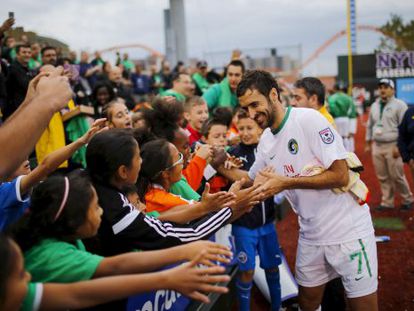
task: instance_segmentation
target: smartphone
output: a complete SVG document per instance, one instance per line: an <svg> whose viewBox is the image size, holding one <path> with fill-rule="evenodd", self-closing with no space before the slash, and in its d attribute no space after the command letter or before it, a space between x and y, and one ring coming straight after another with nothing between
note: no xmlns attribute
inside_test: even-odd
<svg viewBox="0 0 414 311"><path fill-rule="evenodd" d="M9 18L13 18L14 20L14 12L9 12Z"/></svg>

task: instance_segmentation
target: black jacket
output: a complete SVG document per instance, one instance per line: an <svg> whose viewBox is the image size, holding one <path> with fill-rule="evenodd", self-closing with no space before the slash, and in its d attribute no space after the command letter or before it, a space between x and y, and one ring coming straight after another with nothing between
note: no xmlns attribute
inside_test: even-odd
<svg viewBox="0 0 414 311"><path fill-rule="evenodd" d="M400 125L399 126L398 147L402 157L403 162L409 162L410 159L414 159L414 106L411 106L406 112Z"/></svg>
<svg viewBox="0 0 414 311"><path fill-rule="evenodd" d="M26 95L26 94L30 80L34 77L35 73L19 63L18 61L15 61L9 68L8 76L6 77L7 99L6 103L3 110L3 118L4 120L10 116L20 105L23 101Z"/></svg>
<svg viewBox="0 0 414 311"><path fill-rule="evenodd" d="M135 209L135 208L122 193L113 187L95 183L94 185L98 195L99 203L103 210L102 222L98 234L97 245L92 249L103 256L110 256L130 251L134 249L151 250L162 249L202 239L206 239L228 222L232 215L231 208L225 208L216 213L212 213L190 224L182 225L161 221L152 217L149 217Z"/></svg>
<svg viewBox="0 0 414 311"><path fill-rule="evenodd" d="M232 224L246 227L252 229L257 228L266 224L274 221L275 217L275 205L272 197L262 202L255 206L251 212L244 215L234 222ZM241 169L248 171L255 161L255 155L257 147L257 144L251 145L246 145L241 142L238 146L232 147L229 151L230 154L235 156L241 158L243 162Z"/></svg>

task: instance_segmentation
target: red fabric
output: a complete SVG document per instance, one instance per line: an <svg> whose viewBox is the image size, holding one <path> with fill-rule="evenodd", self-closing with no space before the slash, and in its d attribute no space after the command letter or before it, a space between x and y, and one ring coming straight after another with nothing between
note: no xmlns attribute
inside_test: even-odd
<svg viewBox="0 0 414 311"><path fill-rule="evenodd" d="M185 169L183 170L183 174L187 180L188 183L194 191L198 191L197 190L201 185L202 180L204 172L204 170L207 164L206 160L196 155L193 158L189 163Z"/></svg>
<svg viewBox="0 0 414 311"><path fill-rule="evenodd" d="M190 133L189 140L190 145L191 145L195 142L200 140L202 136L202 134L196 130L191 127L189 123L186 128L189 132Z"/></svg>

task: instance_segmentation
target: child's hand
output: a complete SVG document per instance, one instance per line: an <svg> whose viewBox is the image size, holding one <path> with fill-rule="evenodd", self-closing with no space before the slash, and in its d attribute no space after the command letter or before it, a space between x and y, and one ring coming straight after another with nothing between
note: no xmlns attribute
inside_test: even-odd
<svg viewBox="0 0 414 311"><path fill-rule="evenodd" d="M211 145L207 144L198 144L196 149L195 151L195 155L199 156L199 157L204 159L208 162L210 162L212 157L213 157L213 148Z"/></svg>
<svg viewBox="0 0 414 311"><path fill-rule="evenodd" d="M243 165L243 163L241 159L231 155L227 154L227 159L224 164L224 168L226 169L239 168Z"/></svg>
<svg viewBox="0 0 414 311"><path fill-rule="evenodd" d="M213 157L210 163L214 168L217 168L225 162L227 158L227 154L223 148L213 148Z"/></svg>
<svg viewBox="0 0 414 311"><path fill-rule="evenodd" d="M210 187L209 183L206 183L205 188L202 194L201 202L208 211L216 211L221 209L225 207L230 207L234 205L235 203L234 198L235 200L236 196L234 193L222 191L212 194L209 193Z"/></svg>
<svg viewBox="0 0 414 311"><path fill-rule="evenodd" d="M197 241L182 246L186 258L190 261L197 257L200 252L205 251L205 255L202 259L201 263L206 266L214 266L213 262L229 263L232 257L232 253L227 246L216 243L209 241Z"/></svg>
<svg viewBox="0 0 414 311"><path fill-rule="evenodd" d="M220 282L228 282L231 278L227 275L219 274L225 271L225 267L216 266L201 268L197 267L197 264L201 264L205 259L206 253L203 251L195 258L190 262L184 264L164 272L167 278L167 288L170 289L175 290L192 299L200 301L204 303L209 303L210 301L208 297L204 293L214 292L217 293L227 293L228 289L223 286L214 285Z"/></svg>
<svg viewBox="0 0 414 311"><path fill-rule="evenodd" d="M77 140L84 144L88 144L92 138L95 134L99 133L108 129L109 128L105 126L106 122L106 118L102 118L95 120L88 132L86 133L81 137Z"/></svg>

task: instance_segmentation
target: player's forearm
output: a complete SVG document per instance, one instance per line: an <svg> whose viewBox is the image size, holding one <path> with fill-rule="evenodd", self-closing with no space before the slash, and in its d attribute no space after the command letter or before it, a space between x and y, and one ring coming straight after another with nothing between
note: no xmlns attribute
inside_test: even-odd
<svg viewBox="0 0 414 311"><path fill-rule="evenodd" d="M340 161L335 161L329 169L317 175L311 176L297 177L293 178L285 177L282 180L284 190L285 189L327 189L338 188L343 187L347 185L349 181L349 175L347 166L346 161L342 160Z"/></svg>

